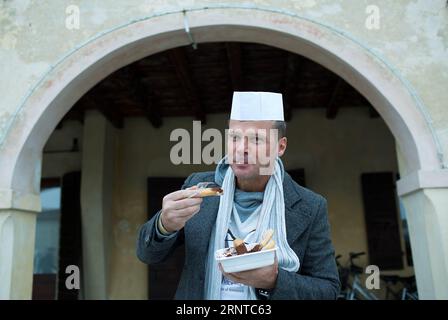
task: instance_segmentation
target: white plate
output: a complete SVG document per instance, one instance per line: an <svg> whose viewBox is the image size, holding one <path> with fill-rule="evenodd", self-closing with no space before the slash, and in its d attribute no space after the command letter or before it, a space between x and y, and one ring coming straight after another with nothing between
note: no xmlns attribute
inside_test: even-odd
<svg viewBox="0 0 448 320"><path fill-rule="evenodd" d="M218 262L222 264L224 271L228 273L233 272L238 272L243 271L250 270L274 264L276 251L277 251L278 247L272 248L274 249L263 250L256 252L233 256L227 257L219 257L227 248L220 249L215 252L215 258Z"/></svg>

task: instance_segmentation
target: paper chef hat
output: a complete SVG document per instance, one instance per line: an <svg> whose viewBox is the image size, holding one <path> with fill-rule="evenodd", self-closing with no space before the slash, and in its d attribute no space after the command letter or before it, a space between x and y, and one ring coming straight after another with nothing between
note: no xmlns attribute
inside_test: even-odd
<svg viewBox="0 0 448 320"><path fill-rule="evenodd" d="M270 120L275 120L284 121L283 109L282 94L269 92L234 92L233 96L231 113L230 118L232 120L251 121Z"/></svg>

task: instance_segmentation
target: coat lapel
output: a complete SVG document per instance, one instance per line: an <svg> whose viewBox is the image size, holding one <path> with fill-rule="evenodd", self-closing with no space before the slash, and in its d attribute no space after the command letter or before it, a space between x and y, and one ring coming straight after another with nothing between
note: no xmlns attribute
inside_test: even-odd
<svg viewBox="0 0 448 320"><path fill-rule="evenodd" d="M285 209L285 222L286 226L287 240L290 246L306 229L310 222L311 211L309 207L305 203L302 199L302 195L299 191L299 189L294 186L294 183L290 175L285 172L283 184L284 191Z"/></svg>

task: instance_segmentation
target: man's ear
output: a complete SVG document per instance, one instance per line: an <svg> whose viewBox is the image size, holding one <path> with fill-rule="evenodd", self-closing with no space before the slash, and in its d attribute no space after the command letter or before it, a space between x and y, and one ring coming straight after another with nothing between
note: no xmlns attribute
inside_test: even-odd
<svg viewBox="0 0 448 320"><path fill-rule="evenodd" d="M286 137L282 137L279 141L278 146L278 156L281 157L285 153L287 145L287 139Z"/></svg>

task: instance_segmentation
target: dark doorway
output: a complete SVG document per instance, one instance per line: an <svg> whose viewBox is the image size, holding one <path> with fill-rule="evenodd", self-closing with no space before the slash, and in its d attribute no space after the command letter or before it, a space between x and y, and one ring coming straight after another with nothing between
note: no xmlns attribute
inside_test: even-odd
<svg viewBox="0 0 448 320"><path fill-rule="evenodd" d="M82 278L82 239L81 208L80 196L81 184L81 172L72 172L64 175L62 181L61 204L60 238L58 284L58 299L63 300L77 300L79 297L79 290L73 289L67 289L65 281L69 274L64 273L68 265L74 265L78 267ZM80 279L80 283L82 284L82 279Z"/></svg>
<svg viewBox="0 0 448 320"><path fill-rule="evenodd" d="M376 265L382 270L398 270L403 268L403 253L401 248L397 202L397 198L395 182L395 175L391 172L379 172L377 173L364 173L361 177L362 188L369 254L370 264Z"/></svg>
<svg viewBox="0 0 448 320"><path fill-rule="evenodd" d="M185 254L184 245L180 245L166 261L160 264L149 266L149 276L148 295L149 299L159 300L164 299L173 299L177 288L184 262L184 258ZM182 186L186 178L182 177L151 177L147 179L148 189L148 219L150 219L162 208L162 200L165 195L180 189Z"/></svg>

